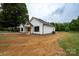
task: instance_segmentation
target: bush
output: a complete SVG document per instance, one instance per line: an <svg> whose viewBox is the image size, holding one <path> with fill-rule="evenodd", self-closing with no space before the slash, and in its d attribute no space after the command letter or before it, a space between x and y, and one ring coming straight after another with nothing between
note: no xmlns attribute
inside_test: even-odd
<svg viewBox="0 0 79 59"><path fill-rule="evenodd" d="M70 28L69 27L65 27L65 31L68 32L70 31Z"/></svg>

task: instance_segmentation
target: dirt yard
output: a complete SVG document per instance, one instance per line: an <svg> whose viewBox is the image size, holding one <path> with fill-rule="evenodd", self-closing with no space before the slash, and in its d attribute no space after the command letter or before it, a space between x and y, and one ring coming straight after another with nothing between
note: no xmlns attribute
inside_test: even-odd
<svg viewBox="0 0 79 59"><path fill-rule="evenodd" d="M57 32L56 34L44 35L29 35L21 34L11 33L7 34L9 33L5 34L0 34L0 55L5 55L6 56L7 55L12 56L10 55L14 56L18 55L16 56L23 56L21 55L26 56L52 56L56 55L54 56L59 55L64 55L65 54L62 48L61 49L58 43L58 40L61 39L63 38L61 37L63 37L67 34L64 32Z"/></svg>

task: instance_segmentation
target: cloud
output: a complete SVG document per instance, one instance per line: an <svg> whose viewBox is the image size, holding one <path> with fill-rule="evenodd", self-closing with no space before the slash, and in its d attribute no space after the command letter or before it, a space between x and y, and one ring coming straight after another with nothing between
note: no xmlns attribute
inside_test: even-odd
<svg viewBox="0 0 79 59"><path fill-rule="evenodd" d="M27 5L29 12L30 17L34 16L42 19L49 22L70 22L70 21L78 16L79 16L79 3L28 3Z"/></svg>
<svg viewBox="0 0 79 59"><path fill-rule="evenodd" d="M42 17L47 15L50 14L52 14L50 13L56 10L56 8L58 8L58 4L46 3L27 3L28 11L29 9L29 14L32 16ZM60 7L62 5L60 4L59 4Z"/></svg>
<svg viewBox="0 0 79 59"><path fill-rule="evenodd" d="M69 22L73 20L71 19L77 18L78 15L79 17L79 3L68 3L64 4L61 8L59 8L49 16L52 17L51 20L51 21L56 22ZM55 20L52 20L53 19Z"/></svg>
<svg viewBox="0 0 79 59"><path fill-rule="evenodd" d="M60 8L58 8L51 14L62 14L64 12L65 6L64 6Z"/></svg>

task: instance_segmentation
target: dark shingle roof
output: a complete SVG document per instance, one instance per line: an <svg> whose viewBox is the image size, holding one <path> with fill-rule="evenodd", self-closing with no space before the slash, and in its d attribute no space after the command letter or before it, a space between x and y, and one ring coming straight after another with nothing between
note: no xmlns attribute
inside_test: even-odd
<svg viewBox="0 0 79 59"><path fill-rule="evenodd" d="M45 25L51 26L50 23L47 22L41 19L34 17L32 17L31 20L34 19L38 20L39 21Z"/></svg>

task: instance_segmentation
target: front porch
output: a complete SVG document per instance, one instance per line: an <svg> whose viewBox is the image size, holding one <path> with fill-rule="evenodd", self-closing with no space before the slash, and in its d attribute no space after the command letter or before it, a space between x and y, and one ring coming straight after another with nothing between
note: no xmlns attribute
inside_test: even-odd
<svg viewBox="0 0 79 59"><path fill-rule="evenodd" d="M24 26L26 35L27 34L31 34L32 32L32 27L33 25L29 22L27 22Z"/></svg>
<svg viewBox="0 0 79 59"><path fill-rule="evenodd" d="M25 28L25 33L27 34L31 34L32 27L27 25L28 26L24 26Z"/></svg>

